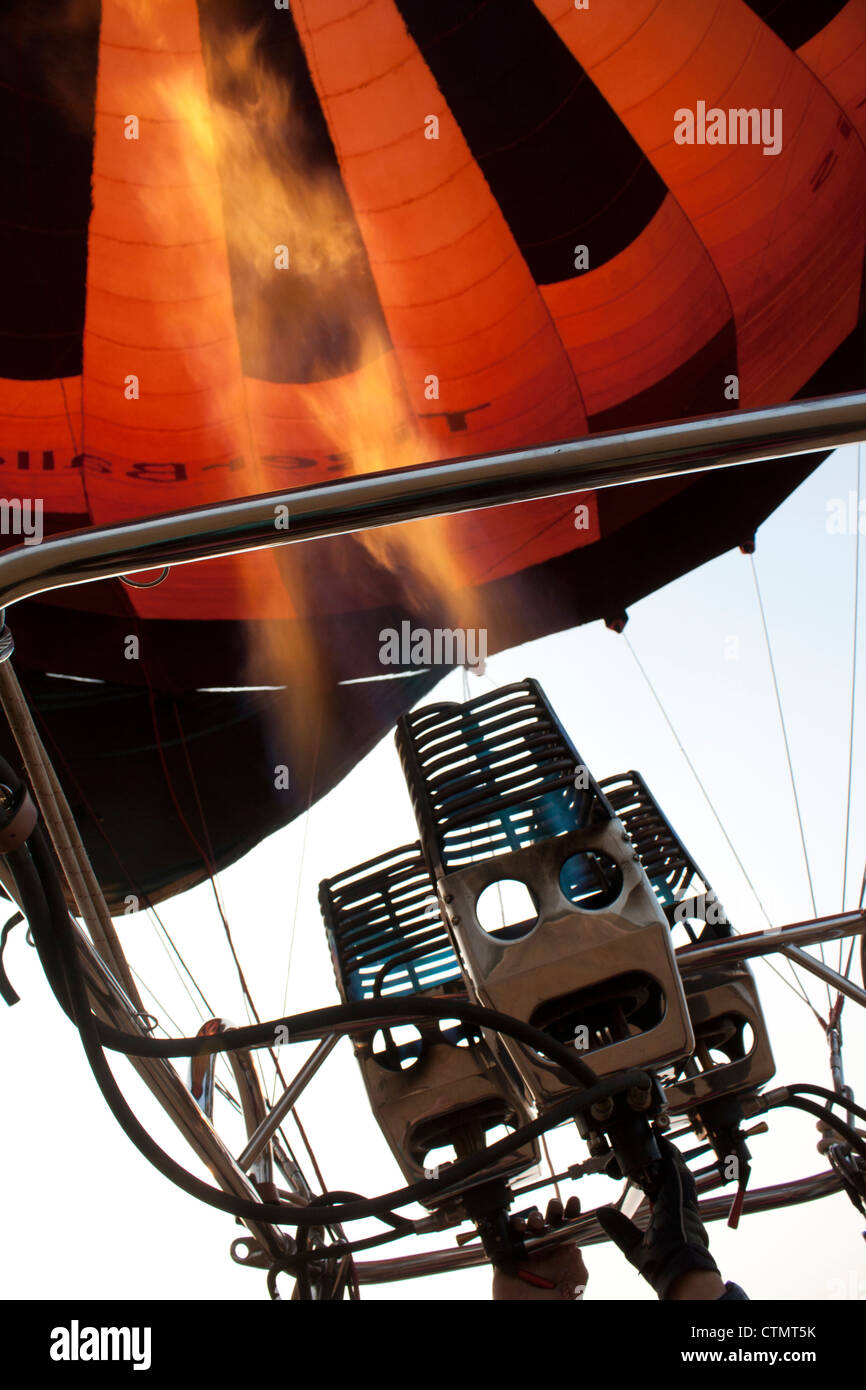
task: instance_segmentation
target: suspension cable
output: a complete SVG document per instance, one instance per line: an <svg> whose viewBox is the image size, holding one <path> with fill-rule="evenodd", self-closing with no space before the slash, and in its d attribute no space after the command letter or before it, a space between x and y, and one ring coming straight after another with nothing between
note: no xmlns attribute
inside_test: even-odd
<svg viewBox="0 0 866 1390"><path fill-rule="evenodd" d="M754 554L749 556L760 614L784 745L787 765L792 791L814 917L818 916L812 876L789 741L772 647ZM822 942L821 947L822 960L824 955Z"/></svg>
<svg viewBox="0 0 866 1390"><path fill-rule="evenodd" d="M862 444L857 445L857 505L855 514L857 519L855 554L851 691L846 810L842 886L842 911L844 908L847 880L851 812L855 714L855 702L857 663L860 553L860 529L859 525L861 482ZM853 940L845 971L846 977L850 968L853 951ZM839 970L841 974L843 943L839 941Z"/></svg>
<svg viewBox="0 0 866 1390"><path fill-rule="evenodd" d="M304 817L299 865L297 875L297 885L289 938L289 943L284 982L281 1012L285 1014L288 998L290 976L299 911L302 884L311 814L320 749L323 720L323 713L321 709L317 726L316 743L311 768L308 796ZM276 1088L276 1076L274 1082L274 1095Z"/></svg>
<svg viewBox="0 0 866 1390"><path fill-rule="evenodd" d="M729 848L758 906L768 925L772 927L773 923L736 849L694 764L686 750L664 704L631 642L627 633L623 633L622 637L654 699L711 812L718 825Z"/></svg>
<svg viewBox="0 0 866 1390"><path fill-rule="evenodd" d="M229 922L217 883L216 864L211 841L185 734L176 702L173 702L174 715L207 851L198 846L209 870L209 877L228 944L235 966L248 1014L259 1024L261 1019L235 947ZM292 1110L292 1114L320 1185L325 1186L320 1169L296 1110ZM277 1081L285 1088L288 1084L282 1072L276 1051L272 1046L268 1051L274 1070L274 1095ZM282 1136L291 1156L292 1148L281 1127L278 1131Z"/></svg>
<svg viewBox="0 0 866 1390"><path fill-rule="evenodd" d="M818 916L812 875L788 735L769 631L754 555L752 552L749 557L765 641L783 740L788 771L790 780L814 918ZM829 1013L833 1007L829 984L826 987ZM826 964L824 945L820 943L819 948L822 961Z"/></svg>
<svg viewBox="0 0 866 1390"><path fill-rule="evenodd" d="M753 882L744 865L693 762L690 757L653 683L626 633L622 633L623 639L641 674L672 736L695 780L757 904L769 927L773 925ZM786 960L793 981L789 981L773 963L762 957L763 962L788 988L793 990L812 1012L823 1028L823 1021L815 1009L790 961Z"/></svg>

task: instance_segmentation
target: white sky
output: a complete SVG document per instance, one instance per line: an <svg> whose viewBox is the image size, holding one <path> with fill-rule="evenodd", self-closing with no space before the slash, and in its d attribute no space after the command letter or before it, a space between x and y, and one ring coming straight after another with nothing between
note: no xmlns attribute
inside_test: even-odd
<svg viewBox="0 0 866 1390"><path fill-rule="evenodd" d="M0 1291L5 1298L265 1298L264 1274L234 1266L227 1247L242 1232L229 1217L195 1203L151 1169L114 1124L88 1071L77 1037L49 994L36 957L17 928L6 951L6 965L22 1003L0 1011L2 1265ZM813 915L749 560L735 551L634 606L626 632L661 696L774 925ZM840 909L850 704L855 535L827 531L828 505L856 487L856 449L838 450L759 531L757 561L782 695L820 915ZM315 892L319 881L418 834L390 735L304 820L275 835L219 879L239 953L263 1019L338 1000ZM595 776L638 768L718 893L738 931L758 930L767 924L622 639L596 623L492 658L488 670L497 686L531 675L539 680ZM711 1244L724 1276L741 1282L753 1298L866 1298L865 1223L844 1195L787 1211L744 1217L736 1233L714 1223ZM344 1039L302 1099L300 1110L329 1186L373 1195L401 1185L401 1177L371 1116L349 1042ZM162 908L161 915L216 1010L239 1023L245 1015L209 887L198 888ZM830 1082L824 1036L806 1006L763 965L754 965L777 1059L777 1082ZM752 1140L754 1186L820 1172L814 1121L792 1112L772 1112L771 1133ZM201 1020L183 992L148 919L135 915L118 923L131 962L181 1028L194 1033ZM866 851L866 734L861 670L855 745L853 812L846 907L856 906ZM364 1289L364 1298L484 1299L490 1296L490 1272L483 1269ZM615 1250L592 1248L587 1300L653 1296ZM130 1101L157 1140L194 1171L206 1176L126 1063L115 1068ZM843 1015L848 1079L863 1096L864 1017L850 1000ZM561 1167L587 1156L572 1126L552 1136L553 1160ZM575 1185L586 1208L614 1198L618 1188L598 1176ZM453 1246L454 1231L382 1250L382 1255ZM461 674L454 671L435 694L462 700ZM283 1050L284 1069L293 1075L310 1045ZM808 993L826 1015L827 991L811 978ZM283 1005L286 963L295 924L287 1010ZM286 1132L303 1163L303 1150L291 1125ZM352 1226L356 1236L383 1229L370 1224ZM832 944L826 958L835 966L840 948Z"/></svg>

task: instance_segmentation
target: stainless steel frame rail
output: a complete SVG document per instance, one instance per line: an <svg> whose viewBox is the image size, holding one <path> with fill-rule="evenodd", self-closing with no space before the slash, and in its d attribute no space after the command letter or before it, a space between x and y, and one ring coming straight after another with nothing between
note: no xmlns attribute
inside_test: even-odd
<svg viewBox="0 0 866 1390"><path fill-rule="evenodd" d="M725 963L752 958L788 948L823 943L866 933L866 909L851 911L754 933L740 934L705 944L697 943L680 947L676 952L680 970L699 969L710 963Z"/></svg>
<svg viewBox="0 0 866 1390"><path fill-rule="evenodd" d="M777 951L862 1006L866 1007L866 991L848 978L811 956L802 948L806 945L824 943L866 933L866 910L857 910L756 933L741 934L702 945L697 943L679 948L676 953L680 973L684 974L701 969L709 964L721 964L763 956Z"/></svg>
<svg viewBox="0 0 866 1390"><path fill-rule="evenodd" d="M40 546L20 546L0 556L0 608L51 589L268 547L388 525L439 514L483 508L588 489L594 489L711 470L834 447L866 438L866 392L809 400L763 410L736 412L647 429L636 429L493 455L446 461L325 482L301 489L271 493L112 526L74 532L44 540ZM276 530L277 506L289 507L289 528Z"/></svg>
<svg viewBox="0 0 866 1390"><path fill-rule="evenodd" d="M479 1242L452 1249L443 1249L384 1260L357 1261L355 1266L359 1285L378 1284L477 1267L487 1263L486 1254ZM772 1210L819 1199L840 1191L841 1183L835 1173L829 1172L746 1192L743 1213ZM526 1240L527 1250L532 1253L552 1248L574 1238L583 1247L601 1243L607 1238L591 1212L571 1222L565 1228ZM729 1194L703 1199L699 1204L703 1222L727 1219L732 1202ZM648 1215L645 1209L631 1217L640 1226L646 1226Z"/></svg>

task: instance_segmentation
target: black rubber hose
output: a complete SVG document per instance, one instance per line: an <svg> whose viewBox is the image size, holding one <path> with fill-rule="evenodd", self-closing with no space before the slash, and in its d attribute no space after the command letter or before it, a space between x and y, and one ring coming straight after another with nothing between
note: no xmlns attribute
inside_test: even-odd
<svg viewBox="0 0 866 1390"><path fill-rule="evenodd" d="M393 1228L398 1235L404 1235L411 1232L414 1228L414 1224L410 1219L398 1216L393 1213L383 1213L379 1219L385 1224ZM333 1204L334 1202L361 1201L366 1200L354 1191L336 1190L329 1190L312 1199L318 1203L327 1200Z"/></svg>
<svg viewBox="0 0 866 1390"><path fill-rule="evenodd" d="M414 1223L409 1222L410 1230L389 1230L374 1236L352 1241L343 1240L304 1255L303 1259L311 1261L324 1261L328 1259L339 1259L368 1249L375 1248L404 1239L409 1235L415 1233Z"/></svg>
<svg viewBox="0 0 866 1390"><path fill-rule="evenodd" d="M862 1158L866 1159L866 1142L857 1134L855 1130L832 1112L797 1095L790 1095L786 1098L780 1097L766 1106L766 1110L787 1107L792 1107L813 1115L824 1122L844 1139Z"/></svg>
<svg viewBox="0 0 866 1390"><path fill-rule="evenodd" d="M98 1023L99 1036L105 1047L132 1056L166 1058L170 1059L273 1046L277 1029L287 1032L290 1041L305 1041L332 1032L341 1025L360 1031L375 1031L378 1027L412 1022L424 1018L456 1018L475 1023L511 1037L547 1057L585 1086L594 1086L598 1079L590 1067L572 1050L542 1031L512 1016L454 997L445 996L429 999L408 995L404 997L327 1006L300 1014L227 1030L217 1035L176 1039L141 1038Z"/></svg>
<svg viewBox="0 0 866 1390"><path fill-rule="evenodd" d="M24 915L28 922L33 940L49 985L62 1010L74 1024L74 1018L70 1001L66 975L53 926L53 915L44 890L43 879L34 862L30 848L38 831L34 831L25 844L5 855L5 862L13 876Z"/></svg>
<svg viewBox="0 0 866 1390"><path fill-rule="evenodd" d="M62 905L63 918L68 920L68 911L61 886L38 822L26 842L16 849L7 852L4 861L12 874L24 914L28 921L32 937L49 984L64 1013L73 1020L64 966L54 930L58 909ZM8 761L0 755L0 780L9 788L18 804L25 788L24 781ZM42 864L36 864L32 853L38 848L42 853ZM45 871L45 861L49 861L49 872Z"/></svg>
<svg viewBox="0 0 866 1390"><path fill-rule="evenodd" d="M297 1265L293 1264L296 1280L296 1296L301 1301L313 1301L312 1289L309 1275L304 1258L308 1248L309 1228L300 1228L297 1233L297 1255L301 1257Z"/></svg>
<svg viewBox="0 0 866 1390"><path fill-rule="evenodd" d="M809 1083L799 1083L783 1088L794 1095L804 1093L817 1095L827 1100L829 1104L836 1104L866 1122L866 1109L856 1104L844 1095L821 1086Z"/></svg>

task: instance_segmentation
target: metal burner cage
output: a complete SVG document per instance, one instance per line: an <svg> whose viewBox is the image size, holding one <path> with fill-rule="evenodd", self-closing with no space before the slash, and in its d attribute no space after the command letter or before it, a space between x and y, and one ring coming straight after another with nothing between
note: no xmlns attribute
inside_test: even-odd
<svg viewBox="0 0 866 1390"><path fill-rule="evenodd" d="M609 821L613 811L552 711L538 683L531 679L495 690L463 704L435 704L403 717L397 724L396 742L419 826L424 851L435 876L440 877L480 860L512 852L574 830ZM587 890L607 891L612 884L589 863Z"/></svg>
<svg viewBox="0 0 866 1390"><path fill-rule="evenodd" d="M706 897L712 892L709 883L665 816L640 773L632 770L600 780L600 784L615 813L624 825L640 857L642 864L671 925L681 920L691 940L698 940L691 922L705 912ZM731 934L709 930L707 936Z"/></svg>
<svg viewBox="0 0 866 1390"><path fill-rule="evenodd" d="M605 1075L632 1065L665 1065L691 1053L693 1038L666 921L622 827L536 681L527 679L460 704L437 703L403 717L397 724L396 741L428 862L446 911L451 934L479 1001L521 1018L561 1041L585 1048L593 1068ZM480 918L482 895L505 879L524 885L533 902L531 918L490 928ZM508 1049L538 1105L545 1105L574 1084L558 1069L511 1044Z"/></svg>
<svg viewBox="0 0 866 1390"><path fill-rule="evenodd" d="M430 1020L408 1029L413 1036L398 1043L388 1026L381 1029L384 1047L374 1051L375 1038L356 1039L354 1047L372 1110L405 1176L411 1182L422 1178L430 1151L451 1146L457 1155L478 1151L492 1131L514 1129L530 1121L530 1111L518 1078L497 1060L498 1043L489 1048L480 1030L458 1020L441 1022ZM459 961L440 918L435 892L419 843L395 849L321 883L318 891L338 987L343 1002L412 996L468 998ZM490 1168L492 1173L513 1176L538 1163L538 1145L532 1142Z"/></svg>
<svg viewBox="0 0 866 1390"><path fill-rule="evenodd" d="M726 964L711 965L684 980L686 1000L695 1036L695 1051L682 1065L671 1069L665 1088L671 1111L695 1110L720 1097L742 1096L771 1081L776 1069L755 979L744 960ZM732 929L709 882L672 827L640 773L633 771L603 779L601 785L626 829L672 928L681 923L691 940L705 942L732 938ZM703 924L699 936L692 923Z"/></svg>
<svg viewBox="0 0 866 1390"><path fill-rule="evenodd" d="M325 923L338 990L344 1002L425 992L452 986L455 993L464 992L462 972L449 937L441 921L435 890L418 843L398 848L320 883L319 900Z"/></svg>

